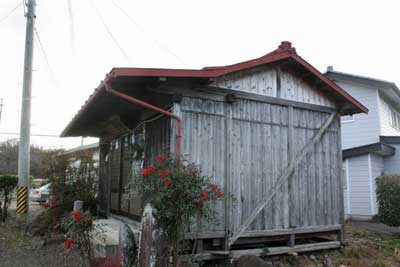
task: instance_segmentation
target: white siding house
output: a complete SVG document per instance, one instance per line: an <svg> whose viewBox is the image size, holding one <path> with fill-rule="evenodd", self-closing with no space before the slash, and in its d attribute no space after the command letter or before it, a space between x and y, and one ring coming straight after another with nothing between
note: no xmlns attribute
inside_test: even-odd
<svg viewBox="0 0 400 267"><path fill-rule="evenodd" d="M400 174L400 91L394 83L335 71L330 67L325 75L338 84L350 94L369 109L369 114L356 114L352 116L346 116L342 117L342 144L344 163L345 180L344 197L345 210L348 218L357 219L370 219L378 213L378 205L376 201L376 187L375 179L379 176L385 174Z"/></svg>
<svg viewBox="0 0 400 267"><path fill-rule="evenodd" d="M379 129L379 118L377 110L377 97L376 89L365 87L364 88L359 85L348 82L336 82L344 89L360 102L369 109L369 114L354 114L352 117L346 116L342 119L342 148L345 149L371 143L375 143L379 141L380 130ZM353 133L357 132L357 134Z"/></svg>

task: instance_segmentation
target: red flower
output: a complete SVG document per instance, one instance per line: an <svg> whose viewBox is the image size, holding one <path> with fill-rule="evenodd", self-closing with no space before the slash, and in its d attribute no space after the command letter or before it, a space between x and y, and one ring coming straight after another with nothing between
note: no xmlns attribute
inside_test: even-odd
<svg viewBox="0 0 400 267"><path fill-rule="evenodd" d="M219 197L222 197L223 196L223 192L220 190L218 190L216 194L218 198Z"/></svg>
<svg viewBox="0 0 400 267"><path fill-rule="evenodd" d="M164 184L165 187L171 187L173 183L171 182L173 181L165 181Z"/></svg>
<svg viewBox="0 0 400 267"><path fill-rule="evenodd" d="M156 161L158 162L162 162L166 160L166 156L163 154L158 154L160 155L156 156Z"/></svg>
<svg viewBox="0 0 400 267"><path fill-rule="evenodd" d="M146 177L153 173L155 169L154 165L149 166L148 168L144 168L142 171L142 175L145 177Z"/></svg>
<svg viewBox="0 0 400 267"><path fill-rule="evenodd" d="M81 221L83 216L82 212L78 211L75 211L71 213L71 217L77 222L80 222Z"/></svg>
<svg viewBox="0 0 400 267"><path fill-rule="evenodd" d="M201 191L201 194L207 202L209 199L209 194L207 192L203 191L202 193Z"/></svg>
<svg viewBox="0 0 400 267"><path fill-rule="evenodd" d="M219 189L218 188L218 185L214 183L210 184L211 188L215 190Z"/></svg>
<svg viewBox="0 0 400 267"><path fill-rule="evenodd" d="M204 204L205 203L201 200L200 200L196 203L200 206L203 206Z"/></svg>
<svg viewBox="0 0 400 267"><path fill-rule="evenodd" d="M86 221L87 225L91 226L93 223L92 219L90 218Z"/></svg>
<svg viewBox="0 0 400 267"><path fill-rule="evenodd" d="M68 238L65 242L65 247L66 249L70 249L72 244L73 244L73 240L69 239Z"/></svg>
<svg viewBox="0 0 400 267"><path fill-rule="evenodd" d="M158 173L161 179L162 179L169 176L170 175L170 171L167 169L163 169L165 170L159 170Z"/></svg>

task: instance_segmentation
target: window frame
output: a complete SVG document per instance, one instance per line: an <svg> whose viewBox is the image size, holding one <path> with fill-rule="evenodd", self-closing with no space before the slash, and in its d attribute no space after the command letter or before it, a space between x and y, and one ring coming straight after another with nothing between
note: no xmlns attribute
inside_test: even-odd
<svg viewBox="0 0 400 267"><path fill-rule="evenodd" d="M396 110L393 107L389 106L389 125L396 130L400 131L400 113Z"/></svg>

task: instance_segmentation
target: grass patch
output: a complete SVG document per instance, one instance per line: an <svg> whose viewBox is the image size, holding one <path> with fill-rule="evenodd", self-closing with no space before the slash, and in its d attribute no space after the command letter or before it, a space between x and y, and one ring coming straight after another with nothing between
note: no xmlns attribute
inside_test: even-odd
<svg viewBox="0 0 400 267"><path fill-rule="evenodd" d="M282 266L320 266L324 260L324 256L327 255L334 264L334 266L344 265L350 267L384 267L399 266L400 260L400 239L392 236L383 235L363 229L359 227L354 227L350 224L346 224L346 241L347 245L343 248L339 250L323 251L316 252L300 255L294 258L288 257L282 257L281 260ZM312 261L310 255L314 256Z"/></svg>
<svg viewBox="0 0 400 267"><path fill-rule="evenodd" d="M2 223L4 224L0 224L0 242L5 243L6 243L8 247L13 248L23 247L30 246L32 241L32 236L25 231L23 230L23 226L18 224Z"/></svg>

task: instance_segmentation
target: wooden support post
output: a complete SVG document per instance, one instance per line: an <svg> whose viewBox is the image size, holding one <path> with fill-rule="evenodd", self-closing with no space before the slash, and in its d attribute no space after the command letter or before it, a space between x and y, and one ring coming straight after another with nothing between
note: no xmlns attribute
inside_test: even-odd
<svg viewBox="0 0 400 267"><path fill-rule="evenodd" d="M288 164L290 165L294 160L295 154L294 143L294 108L290 106L288 108ZM293 175L291 175L288 179L288 198L289 206L288 204L289 209L288 213L289 219L289 226L290 228L294 226L295 226L293 220L293 214L294 206L295 206L292 192L293 190ZM295 170L294 173L296 172Z"/></svg>
<svg viewBox="0 0 400 267"><path fill-rule="evenodd" d="M199 240L197 240L196 251L196 253L200 254L201 252L202 254L203 248L203 240L201 239Z"/></svg>
<svg viewBox="0 0 400 267"><path fill-rule="evenodd" d="M256 207L250 214L243 224L242 224L234 235L230 238L229 243L230 247L244 232L247 228L254 220L261 211L272 199L276 195L280 188L287 180L292 174L297 166L307 154L321 138L322 136L332 123L336 117L337 113L336 111L331 114L318 131L313 137L310 142L305 145L296 156L294 161L286 168L281 176L276 180L278 181L275 185L270 194L263 197L263 198Z"/></svg>
<svg viewBox="0 0 400 267"><path fill-rule="evenodd" d="M295 245L295 234L293 233L294 234L290 234L289 241L289 245L290 247L294 247Z"/></svg>
<svg viewBox="0 0 400 267"><path fill-rule="evenodd" d="M176 120L171 120L171 126L172 132L170 138L170 149L171 155L172 155L176 153L177 135L177 124ZM181 106L180 102L174 102L173 105L172 109L172 113L182 118ZM181 152L183 156L184 151L182 150ZM183 149L183 147L180 148Z"/></svg>
<svg viewBox="0 0 400 267"><path fill-rule="evenodd" d="M224 187L225 195L229 196L231 191L232 171L232 135L233 131L232 108L232 104L228 103L225 106L225 118L226 116L225 123L225 152L226 156L225 169L225 189ZM231 232L231 198L226 196L225 200L225 238L224 249L228 251L230 247L229 243L229 239Z"/></svg>
<svg viewBox="0 0 400 267"><path fill-rule="evenodd" d="M342 225L339 235L339 241L340 241L342 245L345 241L345 218L344 197L344 192L343 181L345 177L344 176L342 163L343 163L342 147L341 140L341 130L340 117L338 114L337 118L339 126L338 137L338 145L337 149L339 150L339 169L340 173L339 178L339 182L340 194L339 192L340 200L340 222Z"/></svg>
<svg viewBox="0 0 400 267"><path fill-rule="evenodd" d="M116 141L120 143L119 163L119 184L118 203L118 210L119 212L122 211L122 195L124 190L123 181L123 165L124 165L123 161L125 145L125 139L124 137L122 138L118 140L120 141Z"/></svg>

